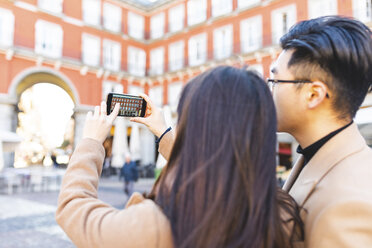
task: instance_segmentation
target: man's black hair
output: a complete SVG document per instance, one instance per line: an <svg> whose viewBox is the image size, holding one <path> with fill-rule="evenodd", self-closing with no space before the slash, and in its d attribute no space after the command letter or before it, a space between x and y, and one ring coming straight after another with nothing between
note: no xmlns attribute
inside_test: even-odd
<svg viewBox="0 0 372 248"><path fill-rule="evenodd" d="M340 118L353 118L364 99L372 84L372 33L370 29L360 21L346 17L336 16L325 16L314 19L303 21L292 27L280 40L282 48L286 50L294 50L291 58L288 63L288 67L296 78L312 80L320 80L327 84L332 93L333 102L333 106Z"/></svg>

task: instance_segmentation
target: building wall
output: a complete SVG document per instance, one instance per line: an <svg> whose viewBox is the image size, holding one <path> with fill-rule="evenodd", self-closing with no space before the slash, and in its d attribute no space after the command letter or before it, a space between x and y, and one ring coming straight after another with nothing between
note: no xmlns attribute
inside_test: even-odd
<svg viewBox="0 0 372 248"><path fill-rule="evenodd" d="M163 85L163 92L167 92L166 86L177 81L186 81L207 68L216 64L213 52L213 31L218 28L229 24L233 25L233 55L220 63L239 64L242 60L248 64L262 64L264 75L268 77L270 64L279 52L278 45L273 45L272 36L273 30L271 16L272 11L292 4L296 5L296 21L300 21L308 18L308 0L263 0L245 9L238 9L238 0L232 0L233 11L218 17L212 17L212 0L207 0L207 20L192 26L187 26L187 9L188 1L182 0L171 1L150 11L146 11L119 1L111 0L101 0L101 24L103 20L103 5L107 2L115 5L121 8L121 15L120 32L115 33L104 29L102 25L96 27L83 22L83 13L82 0L63 0L63 13L56 14L40 9L37 0L24 0L20 1L0 1L0 7L12 11L15 20L14 35L14 45L10 49L14 51L14 56L6 61L2 60L2 70L6 73L1 75L0 93L6 94L13 78L24 69L36 64L38 66L54 66L58 60L61 64L57 69L66 74L74 83L79 92L81 99L81 104L88 105L96 105L101 99L101 85L103 80L115 81L123 85L126 92L128 84L140 86L145 89L149 89L154 86ZM120 71L102 70L103 59L101 50L100 67L89 67L86 75L80 72L83 66L82 59L82 33L94 35L100 38L102 49L103 38L118 42L121 46L121 58ZM63 30L63 47L62 58L56 59L43 58L40 64L40 57L34 53L35 41L35 24L37 20L43 20L60 25ZM150 76L146 73L145 77L136 77L128 73L128 56L127 52L129 45L140 48L146 51L146 68L148 73L150 69L150 50L160 47L164 47L164 71L163 75ZM244 55L240 46L240 21L258 15L262 15L262 48ZM207 60L205 64L194 68L188 68L188 40L193 36L202 33L207 33ZM184 67L176 73L169 71L169 59L168 48L170 44L177 41L184 41ZM144 16L144 41L131 38L128 33L129 26L128 17L129 11ZM176 33L169 33L169 12L171 8L183 4L185 12L184 28ZM150 30L151 17L163 12L165 17L164 35L154 40L150 38L151 28ZM352 0L337 0L337 14L352 16L353 12ZM98 87L86 92L87 84ZM162 103L167 104L168 97L164 94ZM0 49L0 53L5 54L7 50ZM92 95L87 97L87 92Z"/></svg>
<svg viewBox="0 0 372 248"><path fill-rule="evenodd" d="M146 49L144 42L132 40L126 36L127 32L125 17L128 9L123 9L122 33L118 34L88 25L84 24L82 18L81 1L64 0L63 5L63 14L59 15L49 13L38 8L36 0L32 1L4 1L0 2L0 8L6 9L12 11L15 20L14 31L14 41L12 47L4 48L0 48L0 71L3 72L0 76L0 93L7 94L14 78L25 69L35 66L44 66L55 68L56 63L62 63L56 70L66 75L73 82L79 93L82 105L96 105L101 101L102 83L105 80L114 81L123 85L126 91L128 87L128 79L130 75L125 76L121 75L127 71L127 50L128 46L134 46L142 49ZM85 66L82 62L82 33L87 33L101 38L101 48L103 39L108 39L114 41L119 42L121 46L121 62L120 71L116 72L110 72L102 68L102 51L100 60L101 62L99 67L89 67L86 74L81 73L81 69ZM34 51L35 43L35 24L39 20L43 20L60 25L63 31L63 49L61 58L55 59L37 55ZM11 58L6 59L5 54L11 50L14 54ZM131 84L139 86L141 81L131 79Z"/></svg>
<svg viewBox="0 0 372 248"><path fill-rule="evenodd" d="M97 105L103 98L103 83L109 81L121 85L124 92L129 92L131 87L138 87L148 94L153 92L155 98L162 98L159 102L163 105L170 104L171 94L178 94L180 87L171 87L180 84L186 84L188 80L209 68L221 64L240 66L245 64L262 67L263 76L268 78L271 64L276 58L280 51L280 46L273 41L273 33L279 24L272 19L274 11L291 5L295 6L295 23L309 18L309 4L320 0L261 0L247 8L239 8L239 0L232 0L232 11L217 17L212 16L213 0L206 0L206 20L194 25L188 25L188 3L192 0L179 0L169 1L155 8L147 10L133 6L118 0L100 0L101 13L98 26L87 24L83 19L84 14L83 0L62 0L62 12L56 14L39 7L39 0L19 0L15 1L3 0L0 4L0 9L11 11L14 16L14 32L12 45L5 47L0 45L0 98L12 98L5 104L14 104L14 98L18 99L23 89L15 84L20 82L15 79L31 68L48 68L67 78L72 84L78 95L76 105L76 118L82 120L84 112L92 106ZM55 58L35 53L35 47L36 43L35 26L39 19L59 25L63 31L62 56ZM241 46L241 39L240 26L242 21L261 14L262 20L262 45L254 50L244 53ZM224 59L215 59L214 49L214 30L227 25L232 25L232 54ZM89 66L83 63L82 34L89 34L100 38L99 64L95 66ZM204 33L207 35L206 60L197 66L190 66L190 60L188 55L191 50L188 43L193 36ZM119 43L121 48L119 70L104 69L103 42L106 39ZM128 59L128 52L129 46L145 50L146 58L145 62L146 72L144 76L137 76L129 73L129 67L134 62ZM120 8L121 17L118 32L109 31L103 27L104 16L103 7L105 3L110 3ZM183 55L183 67L171 72L169 65L169 46L176 41L184 41ZM175 33L170 33L170 10L179 5L183 5L184 11L183 28ZM129 17L132 13L142 16L144 21L143 35L144 39L132 38L130 32L133 23L129 23ZM153 65L158 61L164 61L163 72L158 75L151 75L151 51L162 46L164 50L163 58L157 59ZM153 40L151 34L151 23L152 17L164 12L163 35ZM353 3L359 0L335 0L337 5L337 14L354 16ZM16 89L16 95L11 95L12 89ZM367 25L372 26L370 18ZM176 93L169 88L178 89ZM177 101L173 101L170 105L175 105ZM170 106L173 111L176 106ZM81 123L76 125L81 127Z"/></svg>

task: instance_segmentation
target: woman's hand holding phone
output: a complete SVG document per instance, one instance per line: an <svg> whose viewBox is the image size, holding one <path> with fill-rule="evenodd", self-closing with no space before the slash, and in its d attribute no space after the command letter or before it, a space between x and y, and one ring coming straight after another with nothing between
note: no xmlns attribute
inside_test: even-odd
<svg viewBox="0 0 372 248"><path fill-rule="evenodd" d="M140 95L147 103L145 117L136 117L130 118L130 121L140 123L146 125L153 134L158 137L167 129L167 126L165 120L164 115L160 108L156 107L155 105L148 96L144 94L140 94Z"/></svg>
<svg viewBox="0 0 372 248"><path fill-rule="evenodd" d="M106 103L103 101L100 106L96 106L94 112L89 111L87 115L83 131L83 138L90 138L95 140L101 143L103 143L107 136L111 128L113 123L117 116L119 111L120 105L116 104L114 109L110 115L107 115L107 110Z"/></svg>

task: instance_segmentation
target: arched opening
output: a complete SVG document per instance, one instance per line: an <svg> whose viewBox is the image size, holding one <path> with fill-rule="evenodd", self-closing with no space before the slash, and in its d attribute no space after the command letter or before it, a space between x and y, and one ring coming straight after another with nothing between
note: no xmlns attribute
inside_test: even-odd
<svg viewBox="0 0 372 248"><path fill-rule="evenodd" d="M34 72L22 78L14 88L18 100L17 109L17 134L22 137L22 141L15 152L14 161L14 167L19 168L34 165L53 166L66 165L73 150L74 134L75 123L73 116L76 99L74 92L62 78L52 73L46 72Z"/></svg>

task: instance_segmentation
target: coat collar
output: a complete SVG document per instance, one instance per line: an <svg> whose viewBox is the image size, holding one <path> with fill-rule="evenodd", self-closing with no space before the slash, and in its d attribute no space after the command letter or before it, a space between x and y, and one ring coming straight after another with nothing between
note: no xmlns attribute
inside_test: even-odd
<svg viewBox="0 0 372 248"><path fill-rule="evenodd" d="M301 154L291 170L290 174L283 187L283 190L288 193L292 187L301 171L302 168L304 163L304 156L302 155Z"/></svg>
<svg viewBox="0 0 372 248"><path fill-rule="evenodd" d="M299 206L303 206L314 191L319 182L342 160L349 156L362 150L367 145L359 132L356 124L354 123L335 136L322 146L314 156L302 170L303 164L303 159L302 155L293 168L294 172L289 175L288 182L284 185L284 189L295 199Z"/></svg>

